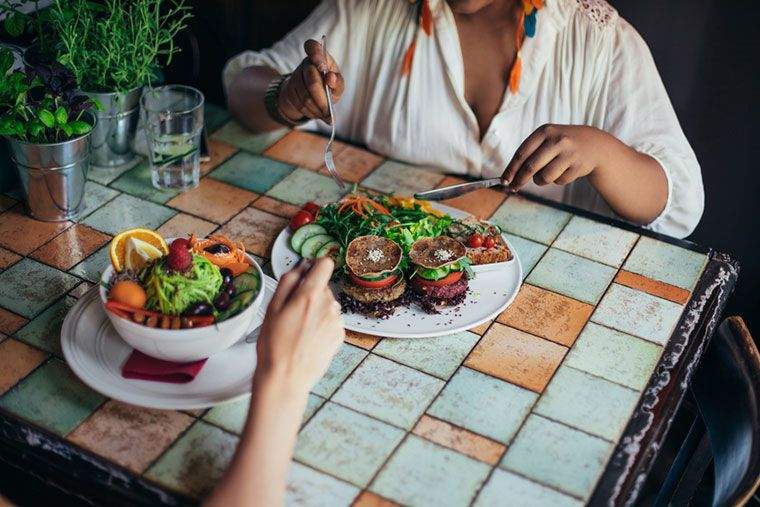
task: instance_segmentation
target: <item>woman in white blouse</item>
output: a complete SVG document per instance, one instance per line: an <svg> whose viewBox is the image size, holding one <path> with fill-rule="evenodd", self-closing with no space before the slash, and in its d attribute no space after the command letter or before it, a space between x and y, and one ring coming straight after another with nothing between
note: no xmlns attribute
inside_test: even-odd
<svg viewBox="0 0 760 507"><path fill-rule="evenodd" d="M307 128L326 130L328 125L312 120L328 118L324 82L328 84L336 101L337 135L362 143L380 154L407 162L437 167L446 172L486 178L500 175L510 191L518 189L639 224L668 235L684 238L694 230L703 212L704 198L699 164L680 127L647 46L634 29L602 0L326 0L299 26L268 50L243 52L228 62L222 75L231 111L245 126L259 132L308 123ZM328 55L316 41L324 33L328 38Z"/></svg>

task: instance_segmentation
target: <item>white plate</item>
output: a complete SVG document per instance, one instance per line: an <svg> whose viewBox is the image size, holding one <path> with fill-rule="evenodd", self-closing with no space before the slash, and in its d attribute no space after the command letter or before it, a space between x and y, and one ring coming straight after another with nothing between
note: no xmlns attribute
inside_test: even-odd
<svg viewBox="0 0 760 507"><path fill-rule="evenodd" d="M445 309L435 315L426 314L415 306L397 308L393 316L383 320L370 318L354 313L344 314L344 324L346 329L385 337L404 338L423 338L451 334L471 329L496 317L513 301L522 283L522 267L516 251L504 237L513 255L513 259L509 262L473 267L476 274L475 278L469 281L469 289L465 302L453 308ZM290 248L290 232L286 227L278 236L273 245L271 258L273 272L278 279L298 263L301 257ZM465 218L468 214L454 208L438 204L433 205L455 218Z"/></svg>
<svg viewBox="0 0 760 507"><path fill-rule="evenodd" d="M228 349L209 358L201 371L193 381L182 384L126 379L122 377L121 368L133 349L122 340L113 328L102 307L96 287L85 295L71 308L64 321L61 333L61 344L65 359L76 375L88 386L106 396L127 403L150 408L191 410L205 408L244 397L250 393L251 380L256 363L255 340L265 312L276 286L276 281L264 275L264 298L247 337Z"/></svg>

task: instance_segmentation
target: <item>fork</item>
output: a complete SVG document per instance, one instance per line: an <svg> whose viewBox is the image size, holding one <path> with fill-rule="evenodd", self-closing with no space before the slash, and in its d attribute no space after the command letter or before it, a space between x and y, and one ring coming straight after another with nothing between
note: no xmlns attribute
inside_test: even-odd
<svg viewBox="0 0 760 507"><path fill-rule="evenodd" d="M338 174L333 157L332 146L335 136L336 128L336 124L331 96L331 92L326 82L325 85L325 91L327 99L331 123L331 132L329 140L326 146L325 145L324 156L325 164L330 174L341 190L345 190L345 184ZM322 45L324 54L327 55L326 36L322 35ZM328 74L325 71L325 76Z"/></svg>

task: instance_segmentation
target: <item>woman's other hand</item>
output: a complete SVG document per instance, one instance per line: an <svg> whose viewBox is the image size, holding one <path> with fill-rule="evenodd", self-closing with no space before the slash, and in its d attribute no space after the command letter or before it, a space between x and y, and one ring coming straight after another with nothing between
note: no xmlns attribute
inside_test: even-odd
<svg viewBox="0 0 760 507"><path fill-rule="evenodd" d="M323 50L322 44L310 38L304 45L306 56L300 64L292 73L283 84L278 99L278 106L282 114L294 122L305 118L314 119L321 119L329 123L330 119L329 110L325 88L325 83L331 89L331 97L334 103L339 101L345 87L344 79L337 64L331 55Z"/></svg>
<svg viewBox="0 0 760 507"><path fill-rule="evenodd" d="M304 261L297 267L283 276L269 306L257 343L258 361L256 375L273 379L289 388L305 394L323 374L343 341L345 334L339 306L328 286L335 263L328 258L320 258L313 262Z"/></svg>

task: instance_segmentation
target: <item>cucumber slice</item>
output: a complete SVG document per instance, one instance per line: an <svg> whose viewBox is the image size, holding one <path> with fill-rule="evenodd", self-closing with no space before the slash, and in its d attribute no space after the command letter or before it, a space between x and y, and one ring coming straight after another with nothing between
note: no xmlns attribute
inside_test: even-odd
<svg viewBox="0 0 760 507"><path fill-rule="evenodd" d="M304 241L301 247L301 256L307 259L313 259L320 248L331 241L335 241L333 237L326 234L321 234L310 237Z"/></svg>
<svg viewBox="0 0 760 507"><path fill-rule="evenodd" d="M243 311L252 302L256 295L256 290L245 290L236 294L232 299L229 306L223 311L218 314L217 318L217 322L221 322L234 316Z"/></svg>
<svg viewBox="0 0 760 507"><path fill-rule="evenodd" d="M307 224L296 230L292 236L290 241L291 247L300 254L303 243L310 237L322 234L328 234L325 228L316 224Z"/></svg>
<svg viewBox="0 0 760 507"><path fill-rule="evenodd" d="M249 290L255 291L258 290L260 281L256 273L251 271L249 271L241 274L234 278L232 283L238 293Z"/></svg>
<svg viewBox="0 0 760 507"><path fill-rule="evenodd" d="M332 258L335 263L336 267L340 267L343 263L343 257L341 254L341 249L340 245L337 241L333 240L323 245L316 253L316 258L328 256Z"/></svg>

